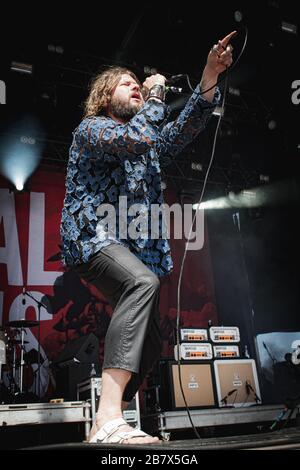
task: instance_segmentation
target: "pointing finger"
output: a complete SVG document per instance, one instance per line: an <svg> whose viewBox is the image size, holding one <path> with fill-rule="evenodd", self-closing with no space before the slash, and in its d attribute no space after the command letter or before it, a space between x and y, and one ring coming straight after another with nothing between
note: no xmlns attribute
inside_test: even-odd
<svg viewBox="0 0 300 470"><path fill-rule="evenodd" d="M221 45L225 48L226 48L228 44L233 37L237 35L237 31L234 31L232 32L223 38L223 39L219 41Z"/></svg>

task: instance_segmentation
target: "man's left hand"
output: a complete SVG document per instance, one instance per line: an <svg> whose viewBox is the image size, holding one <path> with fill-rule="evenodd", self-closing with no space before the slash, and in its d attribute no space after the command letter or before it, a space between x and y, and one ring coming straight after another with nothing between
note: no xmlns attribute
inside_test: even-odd
<svg viewBox="0 0 300 470"><path fill-rule="evenodd" d="M206 68L210 70L211 73L218 75L223 72L233 63L232 54L233 47L229 44L230 40L238 33L235 30L222 39L218 41L218 43L213 46L208 55L207 61Z"/></svg>

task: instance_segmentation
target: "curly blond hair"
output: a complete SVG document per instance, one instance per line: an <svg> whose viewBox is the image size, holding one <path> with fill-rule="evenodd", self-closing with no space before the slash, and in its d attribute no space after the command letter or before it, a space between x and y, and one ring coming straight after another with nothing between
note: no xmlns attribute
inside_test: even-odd
<svg viewBox="0 0 300 470"><path fill-rule="evenodd" d="M114 90L123 74L129 74L141 87L140 81L133 72L125 68L121 67L112 67L105 70L96 76L92 81L90 85L90 90L89 95L84 104L84 118L97 115L106 114L106 111L109 104Z"/></svg>

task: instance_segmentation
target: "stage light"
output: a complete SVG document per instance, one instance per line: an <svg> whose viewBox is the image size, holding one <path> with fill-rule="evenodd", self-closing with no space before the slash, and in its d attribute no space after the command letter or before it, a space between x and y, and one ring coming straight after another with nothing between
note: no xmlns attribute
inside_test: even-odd
<svg viewBox="0 0 300 470"><path fill-rule="evenodd" d="M38 121L31 116L27 116L20 121L16 123L10 134L2 140L1 149L0 171L15 187L19 191L23 191L26 181L37 167L41 158L42 148L41 142L43 134ZM34 135L41 137L40 142ZM22 135L16 133L16 127L21 134Z"/></svg>
<svg viewBox="0 0 300 470"><path fill-rule="evenodd" d="M191 165L191 169L195 170L196 171L202 171L202 165L200 163L192 162Z"/></svg>
<svg viewBox="0 0 300 470"><path fill-rule="evenodd" d="M262 176L261 180L268 184L262 185L254 188L241 190L237 193L233 191L229 192L228 196L212 199L201 203L200 208L205 210L218 209L224 209L241 208L252 209L270 206L276 206L285 202L293 203L298 198L298 194L293 185L290 181L285 181L269 184L269 176L267 175L260 175ZM193 209L197 210L199 204L194 204Z"/></svg>
<svg viewBox="0 0 300 470"><path fill-rule="evenodd" d="M26 144L31 145L35 145L36 141L34 137L28 136L24 136L24 135L20 137L20 142Z"/></svg>
<svg viewBox="0 0 300 470"><path fill-rule="evenodd" d="M33 66L30 64L23 63L14 61L12 61L11 66L11 70L14 71L30 75L33 73Z"/></svg>
<svg viewBox="0 0 300 470"><path fill-rule="evenodd" d="M145 66L144 67L144 73L147 77L148 76L154 75L158 73L158 70L154 67L152 67L147 65Z"/></svg>
<svg viewBox="0 0 300 470"><path fill-rule="evenodd" d="M22 191L24 188L24 184L21 182L16 182L16 187L17 191Z"/></svg>
<svg viewBox="0 0 300 470"><path fill-rule="evenodd" d="M48 44L48 51L51 52L56 53L62 55L64 52L64 48L61 46L56 46L52 44Z"/></svg>
<svg viewBox="0 0 300 470"><path fill-rule="evenodd" d="M230 86L228 90L229 94L236 96L240 96L240 90L236 88L231 87Z"/></svg>
<svg viewBox="0 0 300 470"><path fill-rule="evenodd" d="M296 35L297 33L297 25L295 24L290 23L283 21L282 20L281 27L282 31L294 34Z"/></svg>
<svg viewBox="0 0 300 470"><path fill-rule="evenodd" d="M220 197L218 198L205 201L200 204L200 209L210 210L215 209L246 208L256 207L262 205L264 201L263 195L261 189L259 193L258 189L254 188L255 189L248 189L235 191L231 190L229 191L227 196ZM199 204L194 204L193 209L197 210Z"/></svg>
<svg viewBox="0 0 300 470"><path fill-rule="evenodd" d="M243 190L242 193L244 196L250 199L255 199L257 196L257 192L256 194L255 190Z"/></svg>
<svg viewBox="0 0 300 470"><path fill-rule="evenodd" d="M268 124L268 129L273 131L274 130L275 130L277 126L277 122L273 119L271 119L270 121L269 119L267 126Z"/></svg>
<svg viewBox="0 0 300 470"><path fill-rule="evenodd" d="M212 114L216 116L221 116L223 117L225 112L225 108L218 106L216 106Z"/></svg>
<svg viewBox="0 0 300 470"><path fill-rule="evenodd" d="M236 22L241 22L243 18L243 15L241 11L237 10L234 13L234 18Z"/></svg>
<svg viewBox="0 0 300 470"><path fill-rule="evenodd" d="M269 0L268 3L269 6L273 8L279 9L279 0Z"/></svg>
<svg viewBox="0 0 300 470"><path fill-rule="evenodd" d="M265 183L269 182L270 178L269 179L269 175L265 175L261 174L259 175L259 179L261 182L265 182Z"/></svg>

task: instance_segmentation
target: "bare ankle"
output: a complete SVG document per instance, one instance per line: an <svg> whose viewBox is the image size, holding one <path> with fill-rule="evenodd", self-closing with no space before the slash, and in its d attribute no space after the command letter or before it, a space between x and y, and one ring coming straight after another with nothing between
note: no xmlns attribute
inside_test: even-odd
<svg viewBox="0 0 300 470"><path fill-rule="evenodd" d="M97 414L96 413L96 418L95 422L97 426L103 426L106 422L123 417L122 412L105 410L107 411L100 413L99 410Z"/></svg>

